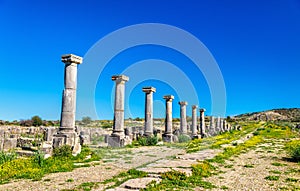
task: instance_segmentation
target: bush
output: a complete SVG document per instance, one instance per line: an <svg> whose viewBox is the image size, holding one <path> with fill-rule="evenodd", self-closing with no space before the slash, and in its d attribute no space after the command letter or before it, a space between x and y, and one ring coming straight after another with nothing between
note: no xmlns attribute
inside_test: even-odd
<svg viewBox="0 0 300 191"><path fill-rule="evenodd" d="M299 162L300 160L300 140L294 140L289 142L288 142L285 147L285 148L289 155L294 161Z"/></svg>
<svg viewBox="0 0 300 191"><path fill-rule="evenodd" d="M15 152L7 153L3 152L5 151L0 151L0 165L6 162L12 161L13 160L17 158L17 154Z"/></svg>
<svg viewBox="0 0 300 191"><path fill-rule="evenodd" d="M63 146L56 148L53 150L53 157L60 157L67 158L72 157L72 151L71 146L67 145L63 145Z"/></svg>
<svg viewBox="0 0 300 191"><path fill-rule="evenodd" d="M208 162L207 161L203 161L203 162L193 165L192 166L192 172L194 176L209 177L212 173L212 171L216 169L215 167Z"/></svg>
<svg viewBox="0 0 300 191"><path fill-rule="evenodd" d="M139 145L144 146L153 146L157 144L158 140L159 139L155 136L150 136L152 137L142 137L138 139L138 141Z"/></svg>
<svg viewBox="0 0 300 191"><path fill-rule="evenodd" d="M45 156L43 152L38 150L39 151L35 152L33 159L35 163L36 163L40 166L38 167L43 167L45 162L44 156Z"/></svg>
<svg viewBox="0 0 300 191"><path fill-rule="evenodd" d="M179 143L182 143L190 141L191 139L189 136L185 135L179 135L178 138Z"/></svg>

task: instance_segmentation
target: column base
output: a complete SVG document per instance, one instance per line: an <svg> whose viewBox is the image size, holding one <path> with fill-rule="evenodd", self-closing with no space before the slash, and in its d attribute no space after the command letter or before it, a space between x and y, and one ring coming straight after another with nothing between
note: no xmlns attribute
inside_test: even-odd
<svg viewBox="0 0 300 191"><path fill-rule="evenodd" d="M145 131L144 136L149 137L153 137L154 135L154 133L152 132L146 132Z"/></svg>
<svg viewBox="0 0 300 191"><path fill-rule="evenodd" d="M128 136L121 137L121 136L116 135L112 134L112 135L107 137L107 142L109 147L123 147L132 143L132 139Z"/></svg>
<svg viewBox="0 0 300 191"><path fill-rule="evenodd" d="M165 142L169 142L170 143L174 142L178 142L178 137L176 135L170 134L163 134L162 136L162 140Z"/></svg>
<svg viewBox="0 0 300 191"><path fill-rule="evenodd" d="M110 136L116 137L120 137L122 139L126 138L125 137L125 132L123 131L113 131L112 135Z"/></svg>

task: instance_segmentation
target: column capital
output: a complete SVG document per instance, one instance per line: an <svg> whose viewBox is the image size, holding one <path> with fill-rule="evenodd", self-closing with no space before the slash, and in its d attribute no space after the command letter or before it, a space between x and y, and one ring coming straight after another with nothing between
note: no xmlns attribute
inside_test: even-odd
<svg viewBox="0 0 300 191"><path fill-rule="evenodd" d="M171 101L175 98L174 97L173 95L166 95L162 97L164 98L162 99L165 99L167 101Z"/></svg>
<svg viewBox="0 0 300 191"><path fill-rule="evenodd" d="M181 106L189 105L188 104L188 102L184 101L181 101L177 103Z"/></svg>
<svg viewBox="0 0 300 191"><path fill-rule="evenodd" d="M144 87L143 86L142 91L146 93L156 92L156 88L152 87Z"/></svg>
<svg viewBox="0 0 300 191"><path fill-rule="evenodd" d="M112 81L126 82L129 81L129 77L124 75L114 75L111 77Z"/></svg>
<svg viewBox="0 0 300 191"><path fill-rule="evenodd" d="M192 105L192 109L197 109L198 107L198 105Z"/></svg>
<svg viewBox="0 0 300 191"><path fill-rule="evenodd" d="M199 111L201 112L205 112L207 110L204 108L200 108Z"/></svg>
<svg viewBox="0 0 300 191"><path fill-rule="evenodd" d="M66 64L73 64L71 63L77 64L81 64L83 59L82 57L72 54L66 54L61 56L61 61L65 63Z"/></svg>

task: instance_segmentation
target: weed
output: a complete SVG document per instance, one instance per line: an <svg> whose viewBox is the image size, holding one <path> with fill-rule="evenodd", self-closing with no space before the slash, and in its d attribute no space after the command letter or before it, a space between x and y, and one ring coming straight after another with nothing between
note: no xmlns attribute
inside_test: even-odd
<svg viewBox="0 0 300 191"><path fill-rule="evenodd" d="M278 181L279 180L279 176L268 176L264 178L267 180L274 181Z"/></svg>
<svg viewBox="0 0 300 191"><path fill-rule="evenodd" d="M228 190L229 188L226 186L221 186L220 188L224 190Z"/></svg>
<svg viewBox="0 0 300 191"><path fill-rule="evenodd" d="M269 173L278 174L282 174L282 172L277 170L272 170L268 172L271 172Z"/></svg>
<svg viewBox="0 0 300 191"><path fill-rule="evenodd" d="M285 181L288 182L298 182L298 179L294 178L286 178Z"/></svg>
<svg viewBox="0 0 300 191"><path fill-rule="evenodd" d="M74 182L74 179L70 178L72 179L67 179L66 182Z"/></svg>
<svg viewBox="0 0 300 191"><path fill-rule="evenodd" d="M77 187L80 189L85 190L83 191L88 191L92 190L92 189L97 187L98 185L98 183L94 182L86 182L81 184Z"/></svg>
<svg viewBox="0 0 300 191"><path fill-rule="evenodd" d="M225 165L224 168L233 168L234 165L230 164L231 165Z"/></svg>
<svg viewBox="0 0 300 191"><path fill-rule="evenodd" d="M12 161L12 160L16 159L18 155L14 152L8 152L0 151L0 165L6 162Z"/></svg>
<svg viewBox="0 0 300 191"><path fill-rule="evenodd" d="M243 166L246 168L253 168L255 167L251 164L247 164Z"/></svg>
<svg viewBox="0 0 300 191"><path fill-rule="evenodd" d="M277 162L273 162L275 163L271 163L271 165L276 166L286 166L286 164L279 163Z"/></svg>

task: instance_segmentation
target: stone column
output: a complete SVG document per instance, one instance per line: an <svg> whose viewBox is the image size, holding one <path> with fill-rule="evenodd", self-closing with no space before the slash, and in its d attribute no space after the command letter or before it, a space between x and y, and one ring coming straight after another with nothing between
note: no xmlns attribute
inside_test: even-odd
<svg viewBox="0 0 300 191"><path fill-rule="evenodd" d="M211 116L210 121L210 130L209 128L210 135L215 135L216 134L215 130L216 132L215 127L215 120L214 116Z"/></svg>
<svg viewBox="0 0 300 191"><path fill-rule="evenodd" d="M148 136L152 136L153 134L153 92L156 92L156 88L152 87L145 87L141 90L146 93L145 102L145 124L144 135Z"/></svg>
<svg viewBox="0 0 300 191"><path fill-rule="evenodd" d="M121 138L121 139L125 137L124 128L124 116L125 92L125 81L126 83L129 79L130 78L124 75L114 75L113 77L112 75L112 80L115 81L115 95L114 108L114 112L113 131L112 136L116 136Z"/></svg>
<svg viewBox="0 0 300 191"><path fill-rule="evenodd" d="M75 130L75 122L76 102L76 98L77 76L77 65L82 63L82 58L78 56L72 54L62 55L61 60L65 63L64 82L65 89L63 90L62 107L60 126L58 132L55 136L53 140L53 146L54 148L58 147L62 145L70 145L73 149L73 154L80 153L80 144L78 147L79 140L79 136Z"/></svg>
<svg viewBox="0 0 300 191"><path fill-rule="evenodd" d="M221 132L220 125L220 117L217 117L216 123L216 127L215 128L217 133L220 133Z"/></svg>
<svg viewBox="0 0 300 191"><path fill-rule="evenodd" d="M180 132L181 134L185 134L186 136L187 132L187 126L186 111L186 106L188 103L186 101L182 101L177 103L180 105Z"/></svg>
<svg viewBox="0 0 300 191"><path fill-rule="evenodd" d="M174 98L174 96L172 95L167 95L163 97L166 101L166 110L165 127L165 133L163 135L163 140L167 142L172 142L173 140L172 141L173 136L172 127L172 102Z"/></svg>
<svg viewBox="0 0 300 191"><path fill-rule="evenodd" d="M192 105L192 136L195 137L197 136L197 107L199 106L195 105Z"/></svg>
<svg viewBox="0 0 300 191"><path fill-rule="evenodd" d="M229 131L227 124L227 122L224 118L223 123L223 127L225 131Z"/></svg>
<svg viewBox="0 0 300 191"><path fill-rule="evenodd" d="M200 133L202 138L206 136L205 123L205 114L204 114L206 110L203 108L202 108L198 111L200 111Z"/></svg>
<svg viewBox="0 0 300 191"><path fill-rule="evenodd" d="M220 126L221 132L225 132L225 129L223 125L224 122L222 118L220 120Z"/></svg>

